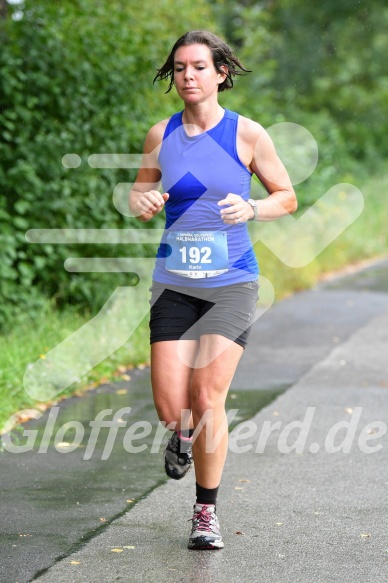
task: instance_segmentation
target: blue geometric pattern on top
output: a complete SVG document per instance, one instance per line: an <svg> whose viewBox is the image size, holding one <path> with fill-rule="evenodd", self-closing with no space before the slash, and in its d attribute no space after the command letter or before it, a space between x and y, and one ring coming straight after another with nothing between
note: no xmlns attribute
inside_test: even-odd
<svg viewBox="0 0 388 583"><path fill-rule="evenodd" d="M207 189L191 172L187 172L173 187L169 189L170 198L169 199L169 216L165 226L167 230L181 215L205 193Z"/></svg>

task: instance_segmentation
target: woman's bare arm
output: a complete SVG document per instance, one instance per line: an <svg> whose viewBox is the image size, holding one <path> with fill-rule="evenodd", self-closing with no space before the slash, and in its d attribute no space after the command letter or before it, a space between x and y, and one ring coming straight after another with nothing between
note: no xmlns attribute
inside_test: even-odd
<svg viewBox="0 0 388 583"><path fill-rule="evenodd" d="M239 156L244 165L257 176L270 196L262 200L257 200L257 206L259 221L271 221L288 214L295 212L297 208L297 201L295 193L286 169L277 154L271 138L264 128L257 123L240 115L238 128L237 147ZM221 215L225 223L233 224L253 218L254 212L251 206L238 195L230 193L219 205L227 207L221 210Z"/></svg>
<svg viewBox="0 0 388 583"><path fill-rule="evenodd" d="M129 194L129 207L132 213L139 221L144 222L148 221L162 210L169 195L166 193L162 194L157 190L159 186L161 178L161 171L158 162L158 155L162 141L165 128L167 124L168 120L163 120L150 129L145 139L142 160L135 182Z"/></svg>

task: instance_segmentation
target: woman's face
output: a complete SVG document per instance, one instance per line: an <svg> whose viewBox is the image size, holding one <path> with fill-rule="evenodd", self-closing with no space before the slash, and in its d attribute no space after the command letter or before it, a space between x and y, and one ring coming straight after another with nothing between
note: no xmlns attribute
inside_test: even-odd
<svg viewBox="0 0 388 583"><path fill-rule="evenodd" d="M178 95L187 103L199 103L211 98L217 99L218 87L225 79L226 74L219 74L216 70L213 61L211 52L207 45L203 44L193 44L191 45L185 45L177 49L174 56L174 82Z"/></svg>

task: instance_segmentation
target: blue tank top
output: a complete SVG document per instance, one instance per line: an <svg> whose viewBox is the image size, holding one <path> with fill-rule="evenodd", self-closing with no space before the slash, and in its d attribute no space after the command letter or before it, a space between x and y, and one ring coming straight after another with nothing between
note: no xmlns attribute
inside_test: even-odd
<svg viewBox="0 0 388 583"><path fill-rule="evenodd" d="M238 194L246 201L250 196L251 174L238 157L236 143L238 114L226 109L222 120L210 130L194 136L188 136L182 122L183 111L174 114L170 119L166 128L158 159L161 167L163 192L169 193L169 198L165 205L166 219L165 228L157 254L153 277L154 281L174 285L190 287L216 287L256 280L258 276L258 266L249 236L246 223L231 225L224 224L220 215L221 207L216 204L230 193Z"/></svg>

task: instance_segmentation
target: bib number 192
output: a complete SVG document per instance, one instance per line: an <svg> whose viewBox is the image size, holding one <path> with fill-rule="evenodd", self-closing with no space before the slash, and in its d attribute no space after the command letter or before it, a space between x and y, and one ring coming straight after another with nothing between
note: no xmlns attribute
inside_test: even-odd
<svg viewBox="0 0 388 583"><path fill-rule="evenodd" d="M187 252L187 247L181 247L179 250L181 254L182 258L182 263L186 264L189 258L189 263L210 263L212 262L210 258L211 252L211 247L203 247L199 248L195 246L188 246L188 255Z"/></svg>
<svg viewBox="0 0 388 583"><path fill-rule="evenodd" d="M167 233L166 242L170 249L166 257L165 266L166 270L181 276L196 279L213 277L219 275L228 271L228 255L227 236L226 232L216 231L193 232L189 231L172 231Z"/></svg>

